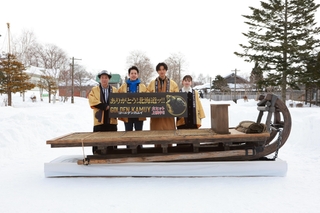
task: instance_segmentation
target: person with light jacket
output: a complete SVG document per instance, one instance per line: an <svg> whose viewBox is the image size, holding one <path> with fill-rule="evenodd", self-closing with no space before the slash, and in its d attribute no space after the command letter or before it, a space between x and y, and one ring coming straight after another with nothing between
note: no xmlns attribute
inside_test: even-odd
<svg viewBox="0 0 320 213"><path fill-rule="evenodd" d="M173 80L169 79L166 75L168 68L166 64L162 62L163 63L159 63L156 67L156 71L157 71L159 76L155 79L150 82L147 88L148 92L152 93L169 92L179 92L179 89L177 84ZM173 117L167 117L159 118L151 117L150 120L150 130L174 130L176 129L175 122L175 118Z"/></svg>
<svg viewBox="0 0 320 213"><path fill-rule="evenodd" d="M177 119L176 123L177 129L197 129L201 127L201 119L205 118L205 114L200 100L198 91L193 89L192 88L192 77L189 75L187 75L183 77L182 83L183 87L180 90L180 92L186 92L187 94L187 117L177 117Z"/></svg>
<svg viewBox="0 0 320 213"><path fill-rule="evenodd" d="M102 70L98 75L100 81L99 85L92 88L88 96L89 104L90 106L93 110L93 115L94 123L93 132L118 131L117 130L117 118L109 118L109 109L110 97L110 93L116 93L118 89L108 84L112 76L111 73L106 70ZM94 146L93 150L94 155L98 149L98 147Z"/></svg>
<svg viewBox="0 0 320 213"><path fill-rule="evenodd" d="M128 77L129 77L125 83L121 85L122 86L118 89L118 93L143 93L147 91L147 90L146 86L142 83L141 82L139 78L139 71L137 67L133 66L128 69ZM134 118L118 118L118 119L123 121L125 126L125 131L133 131L134 128L137 131L141 131L143 128L143 122L147 119L144 117L139 117Z"/></svg>

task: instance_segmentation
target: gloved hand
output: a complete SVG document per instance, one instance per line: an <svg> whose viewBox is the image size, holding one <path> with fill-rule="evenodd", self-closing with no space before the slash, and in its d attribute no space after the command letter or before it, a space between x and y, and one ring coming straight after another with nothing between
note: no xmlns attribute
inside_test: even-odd
<svg viewBox="0 0 320 213"><path fill-rule="evenodd" d="M95 118L97 118L100 123L102 119L102 110L98 110L95 114Z"/></svg>

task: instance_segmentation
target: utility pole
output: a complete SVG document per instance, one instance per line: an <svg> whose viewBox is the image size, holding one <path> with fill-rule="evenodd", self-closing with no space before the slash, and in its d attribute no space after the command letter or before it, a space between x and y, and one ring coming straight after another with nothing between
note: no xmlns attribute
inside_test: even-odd
<svg viewBox="0 0 320 213"><path fill-rule="evenodd" d="M211 101L212 87L212 78L210 76L209 82L210 80L209 84L210 82L210 99L209 100Z"/></svg>
<svg viewBox="0 0 320 213"><path fill-rule="evenodd" d="M71 72L72 72L71 75L72 86L71 87L71 102L73 105L74 101L74 60L82 60L80 59L76 59L73 57L72 57Z"/></svg>
<svg viewBox="0 0 320 213"><path fill-rule="evenodd" d="M237 103L236 92L236 85L237 71L241 71L236 69L234 70L230 70L234 72L234 100L232 100L236 103Z"/></svg>
<svg viewBox="0 0 320 213"><path fill-rule="evenodd" d="M10 34L10 23L7 23L8 33L8 54L11 54L11 47L10 42L11 44L10 39L11 35Z"/></svg>

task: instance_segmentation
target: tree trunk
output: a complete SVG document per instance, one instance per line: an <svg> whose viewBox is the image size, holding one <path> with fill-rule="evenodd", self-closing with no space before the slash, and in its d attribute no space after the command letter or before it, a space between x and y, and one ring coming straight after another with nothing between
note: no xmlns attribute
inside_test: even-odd
<svg viewBox="0 0 320 213"><path fill-rule="evenodd" d="M7 98L8 106L12 106L12 95L11 91L8 91L7 94L8 100Z"/></svg>
<svg viewBox="0 0 320 213"><path fill-rule="evenodd" d="M283 73L281 87L281 98L284 103L286 103L286 80L287 76L284 71Z"/></svg>

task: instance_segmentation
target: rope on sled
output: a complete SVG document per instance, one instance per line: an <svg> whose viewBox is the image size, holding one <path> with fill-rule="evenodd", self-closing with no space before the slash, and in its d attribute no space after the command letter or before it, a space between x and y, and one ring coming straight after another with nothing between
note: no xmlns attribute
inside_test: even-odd
<svg viewBox="0 0 320 213"><path fill-rule="evenodd" d="M89 161L85 154L84 145L84 139L87 139L85 138L92 136L90 135L87 136L81 139L82 146L83 158L83 165L89 165Z"/></svg>
<svg viewBox="0 0 320 213"><path fill-rule="evenodd" d="M83 165L89 165L89 162L87 158L86 157L84 147L84 143L82 138L81 143L82 141L82 145L83 159Z"/></svg>

